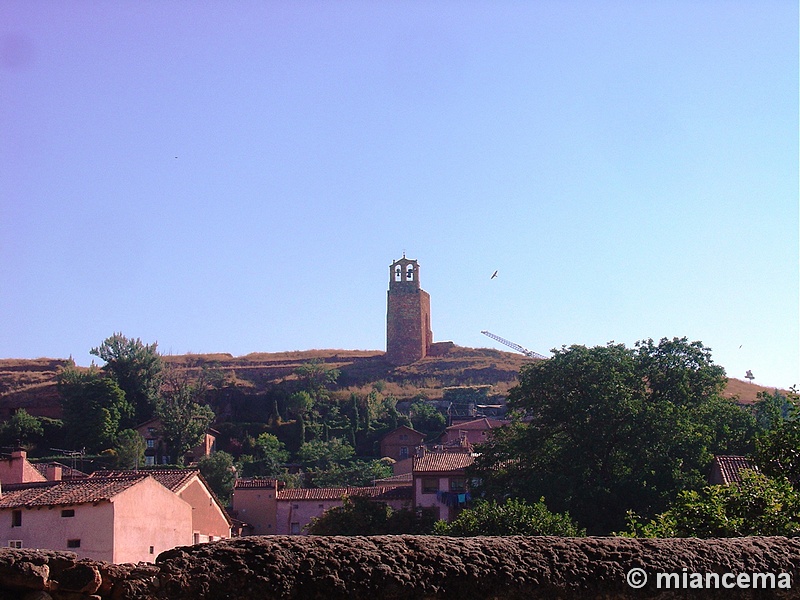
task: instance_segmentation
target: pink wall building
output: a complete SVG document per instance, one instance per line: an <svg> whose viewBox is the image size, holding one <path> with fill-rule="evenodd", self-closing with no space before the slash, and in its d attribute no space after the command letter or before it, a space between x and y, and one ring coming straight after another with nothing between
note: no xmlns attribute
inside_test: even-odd
<svg viewBox="0 0 800 600"><path fill-rule="evenodd" d="M135 477L141 474L149 475L169 490L188 503L192 508L192 543L196 544L231 538L231 521L225 509L200 474L198 469L168 469L152 470L148 469L139 472L125 471L98 471L92 474L90 478L115 477Z"/></svg>
<svg viewBox="0 0 800 600"><path fill-rule="evenodd" d="M192 544L192 506L149 476L142 474L134 477L105 478L3 485L0 504L0 542L3 546L71 551L81 557L116 563L135 562L153 562L158 554L179 545Z"/></svg>
<svg viewBox="0 0 800 600"><path fill-rule="evenodd" d="M383 502L397 510L411 508L413 500L410 486L376 486L369 487L322 488L308 489L301 488L280 490L277 494L276 505L276 535L307 535L305 528L313 518L322 516L323 511L343 505L343 496L365 496L377 502Z"/></svg>
<svg viewBox="0 0 800 600"><path fill-rule="evenodd" d="M276 533L276 512L277 508L276 493L285 484L274 479L246 478L248 479L236 479L231 504L234 515L246 527L248 535L271 535Z"/></svg>
<svg viewBox="0 0 800 600"><path fill-rule="evenodd" d="M0 481L3 485L45 481L48 479L27 460L27 453L23 450L15 450L9 458L0 458Z"/></svg>
<svg viewBox="0 0 800 600"><path fill-rule="evenodd" d="M421 507L432 507L440 520L453 521L460 509L465 507L469 501L469 487L465 471L475 460L472 454L460 452L430 452L414 458L414 465L412 473L414 501L414 508Z"/></svg>
<svg viewBox="0 0 800 600"><path fill-rule="evenodd" d="M441 440L444 445L453 445L464 439L471 446L486 442L490 439L492 430L509 423L506 421L486 418L482 418L455 424L446 428Z"/></svg>

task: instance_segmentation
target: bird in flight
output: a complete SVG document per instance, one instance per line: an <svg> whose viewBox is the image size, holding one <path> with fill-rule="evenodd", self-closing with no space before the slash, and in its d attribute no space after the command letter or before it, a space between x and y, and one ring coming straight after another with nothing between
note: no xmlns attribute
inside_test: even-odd
<svg viewBox="0 0 800 600"><path fill-rule="evenodd" d="M496 269L490 278L491 279L497 278L498 272Z"/></svg>

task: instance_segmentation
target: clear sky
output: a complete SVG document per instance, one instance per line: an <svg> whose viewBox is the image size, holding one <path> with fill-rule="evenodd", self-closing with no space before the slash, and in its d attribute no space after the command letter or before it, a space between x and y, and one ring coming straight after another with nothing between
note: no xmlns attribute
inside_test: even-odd
<svg viewBox="0 0 800 600"><path fill-rule="evenodd" d="M80 365L91 362L90 349L115 332L153 342L165 353L227 352L237 354L318 348L384 349L389 263L403 255L420 260L422 287L431 294L433 338L467 346L504 348L479 333L485 329L544 354L555 347L680 336L704 342L731 377L743 378L750 368L759 384L786 387L798 383L798 8L796 0L500 1L70 1L6 0L0 4L0 358L73 357Z"/></svg>

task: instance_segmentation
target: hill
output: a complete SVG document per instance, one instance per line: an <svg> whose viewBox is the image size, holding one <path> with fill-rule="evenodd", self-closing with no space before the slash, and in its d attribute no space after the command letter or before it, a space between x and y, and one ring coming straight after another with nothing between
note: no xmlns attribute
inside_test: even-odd
<svg viewBox="0 0 800 600"><path fill-rule="evenodd" d="M326 367L338 369L341 374L333 393L344 397L353 392L366 394L379 384L385 395L392 395L400 401L422 396L431 400L441 399L445 387L472 385L491 386L488 398L500 401L516 383L520 367L534 359L515 353L486 348L470 348L438 343L435 354L410 365L396 367L387 362L382 351L356 350L315 350L272 353L255 353L237 357L225 353L207 354L168 355L163 358L169 365L194 375L204 371L213 375L217 392L215 407L221 417L232 416L263 400L264 396L276 386L290 384L295 378L294 369L314 359L323 362ZM0 420L6 420L17 408L24 408L35 416L60 417L60 408L56 384L58 370L69 362L65 359L38 358L34 359L0 359ZM747 404L754 402L758 392L774 389L730 378L725 394Z"/></svg>
<svg viewBox="0 0 800 600"><path fill-rule="evenodd" d="M164 356L165 363L197 377L203 371L210 376L216 390L215 409L223 416L242 411L244 404L257 403L275 386L290 384L296 377L293 371L303 364L313 360L323 362L326 368L340 370L340 377L333 391L335 395L346 396L353 392L367 393L378 383L385 393L401 400L422 396L432 400L441 398L445 387L467 385L490 385L489 397L500 398L515 384L520 367L531 359L519 354L491 349L476 349L453 346L439 346L439 355L427 357L411 365L397 367L387 363L382 351L338 350L316 350L273 353L255 353L239 357L228 354L193 354ZM60 413L56 383L58 370L68 363L66 359L0 359L0 419L6 419L19 407L37 416L59 417Z"/></svg>

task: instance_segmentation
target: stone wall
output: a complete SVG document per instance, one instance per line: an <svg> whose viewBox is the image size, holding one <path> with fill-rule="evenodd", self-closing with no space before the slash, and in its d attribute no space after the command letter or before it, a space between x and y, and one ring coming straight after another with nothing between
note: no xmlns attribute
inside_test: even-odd
<svg viewBox="0 0 800 600"><path fill-rule="evenodd" d="M156 565L113 565L78 559L70 553L23 550L0 550L0 598L20 598L27 600L79 600L84 598L124 600L256 598L261 599L322 598L326 600L435 599L481 600L582 598L623 600L637 598L797 598L800 594L792 589L657 589L656 572L678 573L677 578L695 573L758 573L789 574L776 580L794 584L800 574L800 540L781 538L631 540L624 538L556 538L552 537L452 538L425 536L330 537L268 536L247 538L174 549L159 555ZM635 590L626 583L626 574L633 568L643 569L650 579L642 589Z"/></svg>

